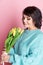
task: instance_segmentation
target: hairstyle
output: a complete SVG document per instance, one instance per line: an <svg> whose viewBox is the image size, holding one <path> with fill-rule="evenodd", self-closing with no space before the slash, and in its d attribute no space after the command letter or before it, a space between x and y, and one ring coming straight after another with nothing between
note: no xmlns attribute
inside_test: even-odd
<svg viewBox="0 0 43 65"><path fill-rule="evenodd" d="M24 14L31 17L32 17L33 21L34 22L36 27L40 29L42 25L42 14L39 8L38 8L34 6L30 6L26 7L23 11L23 16Z"/></svg>

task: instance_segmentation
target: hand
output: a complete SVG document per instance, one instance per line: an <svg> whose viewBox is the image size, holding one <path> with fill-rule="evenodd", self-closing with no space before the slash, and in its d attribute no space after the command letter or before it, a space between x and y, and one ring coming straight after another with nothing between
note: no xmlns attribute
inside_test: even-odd
<svg viewBox="0 0 43 65"><path fill-rule="evenodd" d="M5 52L7 51L3 51L1 57L1 61L4 62L9 62L9 60L10 56Z"/></svg>

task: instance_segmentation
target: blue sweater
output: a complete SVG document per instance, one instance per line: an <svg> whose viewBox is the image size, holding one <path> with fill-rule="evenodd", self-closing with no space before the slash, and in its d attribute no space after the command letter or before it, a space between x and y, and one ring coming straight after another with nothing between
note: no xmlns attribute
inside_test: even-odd
<svg viewBox="0 0 43 65"><path fill-rule="evenodd" d="M10 55L10 57L9 62L13 64L11 65L43 65L43 33L39 30L41 29L36 29L38 30L25 30L21 36L17 41L15 45L14 44L14 48L11 48L9 53Z"/></svg>

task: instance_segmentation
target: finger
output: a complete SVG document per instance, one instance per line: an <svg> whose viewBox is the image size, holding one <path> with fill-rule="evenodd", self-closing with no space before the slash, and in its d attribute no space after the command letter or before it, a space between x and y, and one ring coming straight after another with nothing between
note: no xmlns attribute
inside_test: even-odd
<svg viewBox="0 0 43 65"><path fill-rule="evenodd" d="M7 51L2 51L2 54L5 52Z"/></svg>
<svg viewBox="0 0 43 65"><path fill-rule="evenodd" d="M2 55L3 54L7 55L6 51L2 51Z"/></svg>
<svg viewBox="0 0 43 65"><path fill-rule="evenodd" d="M3 61L1 61L0 64L3 64Z"/></svg>
<svg viewBox="0 0 43 65"><path fill-rule="evenodd" d="M7 49L3 48L2 51L5 51Z"/></svg>

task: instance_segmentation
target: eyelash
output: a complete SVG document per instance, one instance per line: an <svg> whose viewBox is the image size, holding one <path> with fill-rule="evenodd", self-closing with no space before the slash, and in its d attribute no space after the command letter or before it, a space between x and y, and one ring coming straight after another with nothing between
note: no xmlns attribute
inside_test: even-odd
<svg viewBox="0 0 43 65"><path fill-rule="evenodd" d="M21 19L24 20L26 18L24 17ZM27 18L27 20L30 20L30 18Z"/></svg>
<svg viewBox="0 0 43 65"><path fill-rule="evenodd" d="M29 20L31 19L26 19Z"/></svg>
<svg viewBox="0 0 43 65"><path fill-rule="evenodd" d="M21 18L24 20L26 18ZM27 18L27 20L31 20L29 19Z"/></svg>

